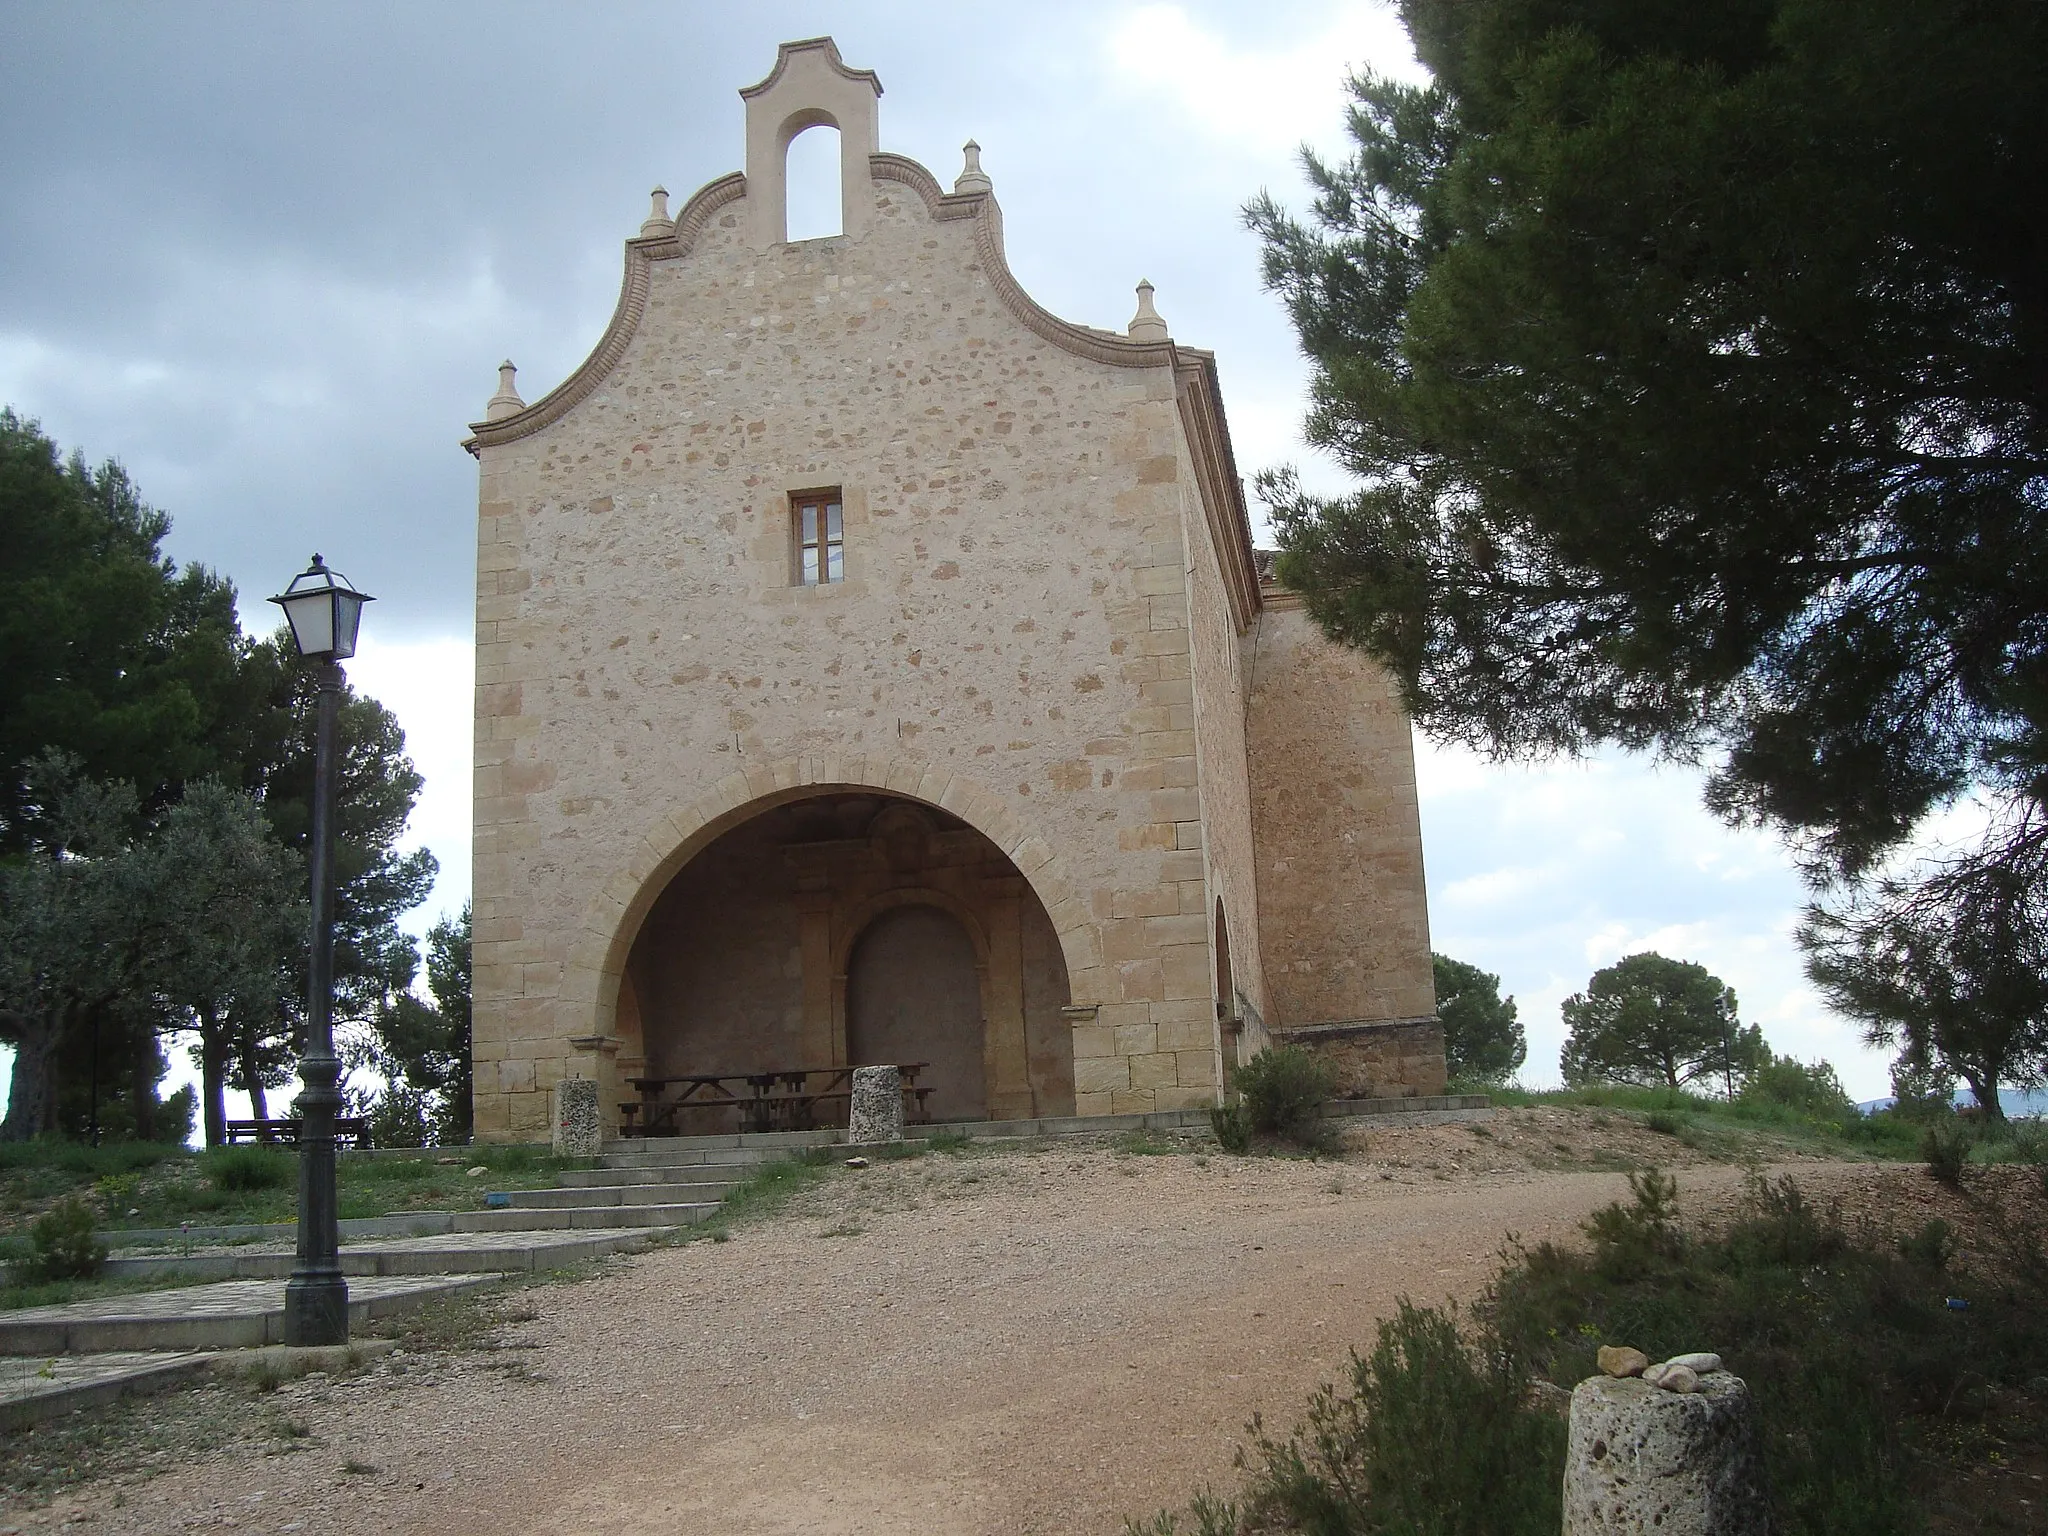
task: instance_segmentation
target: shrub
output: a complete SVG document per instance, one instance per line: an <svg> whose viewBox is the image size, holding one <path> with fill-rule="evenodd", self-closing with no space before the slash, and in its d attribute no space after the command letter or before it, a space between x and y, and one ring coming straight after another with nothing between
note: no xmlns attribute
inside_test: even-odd
<svg viewBox="0 0 2048 1536"><path fill-rule="evenodd" d="M1321 1108L1334 1092L1335 1078L1329 1065L1304 1047L1288 1046L1262 1050L1239 1068L1236 1080L1240 1101L1253 1131L1313 1146L1323 1139Z"/></svg>
<svg viewBox="0 0 2048 1536"><path fill-rule="evenodd" d="M1348 1392L1325 1386L1311 1402L1305 1424L1283 1442L1255 1427L1244 1509L1250 1528L1317 1532L1400 1532L1423 1536L1552 1536L1561 1524L1561 1474L1566 1430L1562 1420L1527 1407L1522 1362L1489 1340L1474 1348L1460 1338L1454 1317L1402 1301L1395 1317L1380 1323L1371 1355L1353 1358Z"/></svg>
<svg viewBox="0 0 2048 1536"><path fill-rule="evenodd" d="M1857 1111L1831 1064L1822 1059L1809 1066L1788 1055L1774 1059L1754 1070L1736 1098L1739 1106L1773 1106L1787 1109L1811 1120L1842 1122Z"/></svg>
<svg viewBox="0 0 2048 1536"><path fill-rule="evenodd" d="M1955 1252L1954 1230L1948 1222L1938 1218L1927 1221L1915 1235L1900 1240L1898 1246L1901 1256L1909 1262L1925 1269L1938 1271L1945 1268Z"/></svg>
<svg viewBox="0 0 2048 1536"><path fill-rule="evenodd" d="M1619 1281L1634 1280L1680 1255L1682 1245L1674 1220L1676 1180L1653 1169L1627 1175L1634 1202L1630 1207L1615 1203L1594 1212L1582 1226L1594 1243L1594 1264L1604 1278Z"/></svg>
<svg viewBox="0 0 2048 1536"><path fill-rule="evenodd" d="M1684 1117L1667 1111L1651 1111L1645 1118L1646 1127L1653 1132L1664 1135L1676 1137L1681 1135L1687 1126L1687 1122Z"/></svg>
<svg viewBox="0 0 2048 1536"><path fill-rule="evenodd" d="M48 1210L31 1225L32 1256L25 1262L23 1278L33 1282L87 1279L97 1276L107 1256L107 1247L95 1236L93 1212L84 1200L71 1195Z"/></svg>
<svg viewBox="0 0 2048 1536"><path fill-rule="evenodd" d="M435 1104L428 1094L404 1084L391 1084L361 1107L372 1146L380 1148L424 1148L435 1143Z"/></svg>
<svg viewBox="0 0 2048 1536"><path fill-rule="evenodd" d="M208 1149L202 1164L205 1173L217 1190L236 1193L255 1192L290 1187L296 1179L296 1158L292 1153L260 1145L233 1145Z"/></svg>
<svg viewBox="0 0 2048 1536"><path fill-rule="evenodd" d="M1209 1112L1212 1129L1221 1148L1232 1153L1243 1154L1251 1148L1251 1126L1245 1106L1241 1100L1230 1104L1212 1107Z"/></svg>
<svg viewBox="0 0 2048 1536"><path fill-rule="evenodd" d="M1920 1151L1930 1176L1952 1188L1960 1189L1972 1142L1971 1134L1962 1123L1952 1121L1946 1124L1939 1122L1929 1125L1921 1138Z"/></svg>

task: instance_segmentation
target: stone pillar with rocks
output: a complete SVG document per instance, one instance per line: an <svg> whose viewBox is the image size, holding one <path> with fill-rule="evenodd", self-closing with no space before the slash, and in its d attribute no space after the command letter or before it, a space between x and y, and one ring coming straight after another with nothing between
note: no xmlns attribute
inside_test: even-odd
<svg viewBox="0 0 2048 1536"><path fill-rule="evenodd" d="M566 1078L558 1081L553 1088L552 1149L556 1155L572 1157L596 1157L602 1152L602 1130L599 1083L591 1078Z"/></svg>
<svg viewBox="0 0 2048 1536"><path fill-rule="evenodd" d="M1637 1350L1609 1346L1599 1351L1602 1374L1585 1380L1571 1394L1568 1449L1563 1491L1563 1536L1768 1536L1769 1508L1751 1400L1744 1380L1724 1370L1718 1356L1701 1352L1653 1365Z"/></svg>
<svg viewBox="0 0 2048 1536"><path fill-rule="evenodd" d="M861 1145L904 1140L904 1111L901 1073L894 1064L856 1067L852 1075L847 1140L850 1145Z"/></svg>

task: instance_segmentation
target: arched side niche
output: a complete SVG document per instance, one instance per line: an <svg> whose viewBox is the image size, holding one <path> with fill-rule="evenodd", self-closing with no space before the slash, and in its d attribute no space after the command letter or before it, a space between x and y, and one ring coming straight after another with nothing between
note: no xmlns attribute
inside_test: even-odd
<svg viewBox="0 0 2048 1536"><path fill-rule="evenodd" d="M816 783L777 791L707 817L644 877L607 944L610 975L599 975L613 1007L603 1035L615 1042L618 1078L763 1071L854 1064L847 1055L849 962L863 934L885 913L918 904L947 913L971 939L982 998L984 1091L974 1111L1005 1119L1073 1112L1068 949L1042 893L1058 876L1041 864L1034 881L989 834L947 808L874 786ZM1031 838L1012 844L1032 858Z"/></svg>

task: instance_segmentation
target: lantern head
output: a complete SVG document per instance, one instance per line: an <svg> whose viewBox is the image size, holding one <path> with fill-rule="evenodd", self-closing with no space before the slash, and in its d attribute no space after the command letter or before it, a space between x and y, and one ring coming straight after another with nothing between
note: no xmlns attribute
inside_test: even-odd
<svg viewBox="0 0 2048 1536"><path fill-rule="evenodd" d="M320 555L315 553L310 567L294 579L284 593L268 599L283 608L300 654L311 659L342 661L355 655L362 605L375 599L354 589L346 578L326 567Z"/></svg>

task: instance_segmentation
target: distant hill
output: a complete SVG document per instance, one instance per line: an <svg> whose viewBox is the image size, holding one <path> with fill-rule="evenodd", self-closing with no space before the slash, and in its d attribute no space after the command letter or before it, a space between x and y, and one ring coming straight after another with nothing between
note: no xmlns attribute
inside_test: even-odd
<svg viewBox="0 0 2048 1536"><path fill-rule="evenodd" d="M2008 1119L2048 1117L2048 1091L2001 1089L1999 1095L2001 1106ZM1895 1100L1890 1095L1882 1098L1859 1102L1856 1107L1865 1114L1871 1114L1891 1107ZM1953 1098L1958 1109L1976 1105L1975 1096L1967 1089L1958 1089Z"/></svg>

